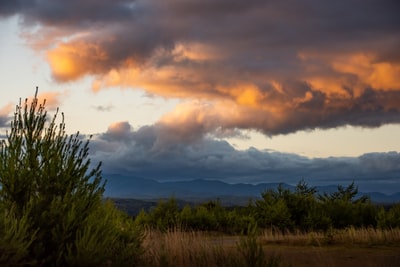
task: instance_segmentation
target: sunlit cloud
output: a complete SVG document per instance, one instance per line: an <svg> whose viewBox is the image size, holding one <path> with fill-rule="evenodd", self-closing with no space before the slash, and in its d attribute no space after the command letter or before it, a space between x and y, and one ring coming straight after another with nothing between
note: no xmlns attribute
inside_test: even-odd
<svg viewBox="0 0 400 267"><path fill-rule="evenodd" d="M88 76L92 79L92 90L96 92L111 87L138 89L150 94L170 98L180 98L184 104L178 105L174 111L161 117L160 123L185 140L195 136L248 129L259 131L269 135L284 134L303 130L321 128L325 129L348 125L367 127L377 127L387 123L400 123L400 39L398 11L400 7L396 1L367 0L361 3L357 0L347 1L345 5L330 1L311 0L304 2L289 0L276 2L252 0L248 1L231 0L209 1L152 0L87 1L64 1L56 0L51 3L45 1L28 4L24 1L9 2L1 4L0 16L19 15L26 39L36 50L44 54L50 66L53 78L60 83L75 81Z"/></svg>
<svg viewBox="0 0 400 267"><path fill-rule="evenodd" d="M127 122L115 122L109 126L105 134L104 135L105 138L110 138L111 140L115 139L120 140L125 140L129 137L131 130L131 125Z"/></svg>
<svg viewBox="0 0 400 267"><path fill-rule="evenodd" d="M63 98L69 93L65 92L47 91L49 92L40 92L37 97L40 104L45 103L46 108L50 110L55 110L61 106Z"/></svg>
<svg viewBox="0 0 400 267"><path fill-rule="evenodd" d="M2 107L0 107L0 128L8 128L11 126L10 123L13 118L14 114L16 111L17 106L21 104L23 107L25 104L25 100L28 105L31 104L33 96L24 99L20 99L20 101L15 103L9 103ZM62 101L62 97L63 97L68 93L54 92L42 92L37 95L38 103L40 105L44 104L48 110L53 111L57 109L61 105Z"/></svg>
<svg viewBox="0 0 400 267"><path fill-rule="evenodd" d="M74 80L84 76L85 74L92 73L101 72L101 66L103 65L98 63L107 60L107 56L103 50L98 46L88 43L78 43L80 42L72 44L61 44L53 50L49 51L47 55L53 73L53 77L58 81L65 81Z"/></svg>

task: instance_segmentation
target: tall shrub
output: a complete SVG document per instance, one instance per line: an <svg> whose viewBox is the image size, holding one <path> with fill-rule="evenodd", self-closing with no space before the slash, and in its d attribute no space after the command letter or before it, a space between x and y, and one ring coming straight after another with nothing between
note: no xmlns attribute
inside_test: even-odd
<svg viewBox="0 0 400 267"><path fill-rule="evenodd" d="M88 218L99 212L99 207L103 205L102 196L104 189L104 182L101 175L100 162L95 168L91 169L91 163L88 157L89 145L89 140L83 140L79 134L67 135L65 131L64 117L61 112L61 121L57 124L59 117L58 109L49 121L44 101L40 104L36 93L31 101L25 100L17 105L11 125L11 129L6 135L6 139L1 141L0 148L0 202L3 212L11 213L17 220L25 220L29 221L29 227L25 232L30 237L34 237L28 248L28 258L33 259L41 266L65 266L70 251L76 251L76 240L84 234L96 233L96 231L87 231L86 228L92 228L97 226L89 223ZM99 216L98 227L108 216ZM95 239L106 238L103 236L95 236L94 234L89 237ZM29 242L29 238L21 239Z"/></svg>

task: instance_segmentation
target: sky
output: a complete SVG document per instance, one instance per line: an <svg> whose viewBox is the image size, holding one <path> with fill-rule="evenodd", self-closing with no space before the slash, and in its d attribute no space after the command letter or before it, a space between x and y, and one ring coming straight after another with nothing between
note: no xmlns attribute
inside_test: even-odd
<svg viewBox="0 0 400 267"><path fill-rule="evenodd" d="M50 114L58 107L64 112L68 133L80 132L84 136L93 135L90 154L94 161L103 161L103 173L119 173L162 181L171 180L216 179L231 183L284 182L294 184L303 179L312 185L356 183L363 191L380 191L388 193L400 191L400 49L400 2L396 0L359 0L337 1L313 0L298 1L180 0L69 0L2 0L0 4L0 71L1 75L0 132L3 137L9 126L14 109L20 98L32 97L38 85L40 98L45 100Z"/></svg>

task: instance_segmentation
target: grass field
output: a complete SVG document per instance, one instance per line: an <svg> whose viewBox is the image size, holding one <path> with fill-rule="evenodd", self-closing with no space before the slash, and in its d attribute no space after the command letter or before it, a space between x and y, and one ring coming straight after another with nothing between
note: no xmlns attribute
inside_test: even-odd
<svg viewBox="0 0 400 267"><path fill-rule="evenodd" d="M345 230L333 230L327 233L312 232L308 233L285 233L272 229L246 236L227 236L216 233L194 232L187 232L176 230L166 232L148 231L144 243L145 248L144 261L144 266L338 266L342 267L351 266L400 266L400 229L380 230L369 228L356 229L350 228Z"/></svg>

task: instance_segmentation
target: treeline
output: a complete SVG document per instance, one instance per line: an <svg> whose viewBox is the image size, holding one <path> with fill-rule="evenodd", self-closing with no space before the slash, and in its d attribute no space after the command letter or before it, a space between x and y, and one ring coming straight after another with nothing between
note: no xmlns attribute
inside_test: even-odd
<svg viewBox="0 0 400 267"><path fill-rule="evenodd" d="M136 216L135 222L143 227L155 228L162 231L175 228L186 230L205 231L215 231L227 233L242 233L247 229L248 225L256 223L260 228L275 228L286 231L326 231L333 228L338 229L349 227L372 227L381 229L400 227L400 204L395 204L389 209L373 204L367 196L357 197L358 189L353 182L346 187L338 186L337 191L330 193L318 194L316 187L310 187L302 180L297 185L295 190L286 189L281 186L267 190L261 194L261 198L251 202L245 207L237 207L229 208L223 207L219 201L210 201L194 206L187 205L180 209L176 199L161 200L156 207L147 212L143 210Z"/></svg>

